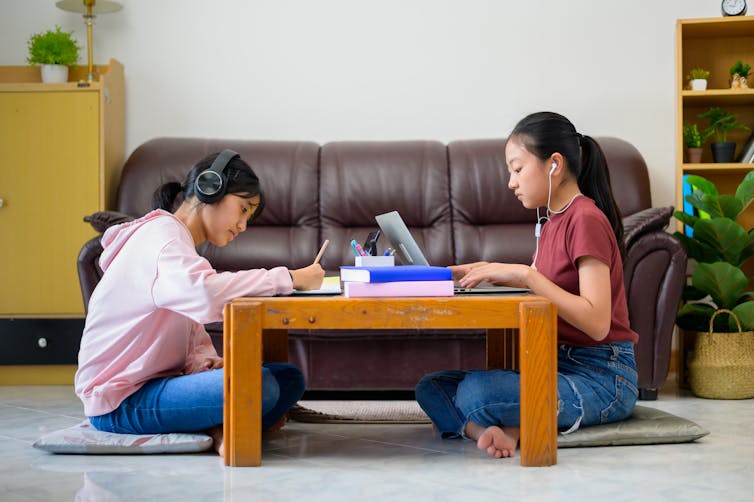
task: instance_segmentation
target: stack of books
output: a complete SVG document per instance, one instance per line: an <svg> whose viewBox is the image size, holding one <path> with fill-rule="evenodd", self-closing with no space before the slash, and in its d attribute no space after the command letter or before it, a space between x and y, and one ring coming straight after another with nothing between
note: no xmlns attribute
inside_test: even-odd
<svg viewBox="0 0 754 502"><path fill-rule="evenodd" d="M403 266L372 267L366 266L345 266L340 268L340 277L343 282L343 293L345 297L421 297L454 296L454 285L450 269L444 267L403 265Z"/></svg>

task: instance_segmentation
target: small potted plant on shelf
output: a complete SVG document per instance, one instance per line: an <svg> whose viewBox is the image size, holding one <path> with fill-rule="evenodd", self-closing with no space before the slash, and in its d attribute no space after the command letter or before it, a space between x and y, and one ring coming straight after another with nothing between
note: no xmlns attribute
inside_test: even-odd
<svg viewBox="0 0 754 502"><path fill-rule="evenodd" d="M710 74L710 72L700 67L696 67L691 70L687 76L690 86L691 90L706 90L707 86L707 80Z"/></svg>
<svg viewBox="0 0 754 502"><path fill-rule="evenodd" d="M710 137L712 133L710 129L705 130L704 135L699 131L696 123L685 123L682 130L683 138L686 149L687 162L692 163L700 163L703 151L702 146L705 141Z"/></svg>
<svg viewBox="0 0 754 502"><path fill-rule="evenodd" d="M730 89L748 89L748 81L747 81L751 68L749 64L745 64L738 60L729 68L730 78Z"/></svg>
<svg viewBox="0 0 754 502"><path fill-rule="evenodd" d="M710 107L708 111L699 115L699 118L708 118L711 125L704 131L703 136L708 137L714 134L715 140L711 145L713 160L717 163L732 162L734 158L736 143L727 141L727 133L734 129L749 130L748 126L737 122L735 114L719 107Z"/></svg>
<svg viewBox="0 0 754 502"><path fill-rule="evenodd" d="M40 33L34 34L28 39L28 53L27 62L32 65L36 64L41 66L42 82L66 82L68 78L68 67L78 62L80 47L73 35L73 31L64 33L58 25L55 29Z"/></svg>
<svg viewBox="0 0 754 502"><path fill-rule="evenodd" d="M693 188L693 192L684 198L695 209L697 214L675 211L674 217L694 230L691 236L678 231L673 234L683 245L689 257L695 261L689 283L685 286L683 294L684 304L677 314L676 323L681 329L695 333L696 342L693 355L689 363L689 380L693 392L702 397L733 399L754 396L754 292L748 290L749 279L741 267L754 255L754 237L737 220L739 215L751 202L754 195L754 171L750 171L736 189L735 195L720 194L714 183L700 176L690 175L685 179Z"/></svg>

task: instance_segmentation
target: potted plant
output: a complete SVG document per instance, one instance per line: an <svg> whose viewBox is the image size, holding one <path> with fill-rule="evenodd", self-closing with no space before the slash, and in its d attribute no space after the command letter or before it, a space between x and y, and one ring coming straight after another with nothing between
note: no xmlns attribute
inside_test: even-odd
<svg viewBox="0 0 754 502"><path fill-rule="evenodd" d="M711 145L712 153L714 161L718 163L727 162L732 162L734 158L736 143L727 141L727 135L728 131L735 129L749 130L749 127L736 121L736 115L719 107L710 107L708 111L699 115L700 118L707 118L710 123L709 127L704 131L703 135L708 137L714 134L715 140Z"/></svg>
<svg viewBox="0 0 754 502"><path fill-rule="evenodd" d="M695 190L684 199L705 217L674 211L675 218L693 229L692 237L678 231L673 234L683 245L689 257L696 262L689 283L685 286L683 294L684 304L677 314L676 323L680 329L697 333L694 356L689 363L689 375L692 391L703 397L718 397L733 398L742 392L750 397L754 383L754 371L747 367L744 383L735 390L705 389L699 376L699 372L705 372L704 379L713 380L718 378L730 380L729 370L739 372L740 367L724 369L706 367L701 355L713 350L730 350L733 344L743 343L751 347L750 354L739 354L749 359L746 365L754 364L754 306L754 292L747 291L749 279L741 268L754 254L754 232L750 233L737 221L739 215L751 202L754 195L754 171L750 171L743 179L733 195L719 193L714 183L700 176L689 175L686 180ZM719 393L729 392L725 397Z"/></svg>
<svg viewBox="0 0 754 502"><path fill-rule="evenodd" d="M747 81L749 74L751 68L749 64L745 64L738 60L729 68L730 78L730 89L745 89L749 87Z"/></svg>
<svg viewBox="0 0 754 502"><path fill-rule="evenodd" d="M709 129L705 131L704 135L699 131L696 123L685 123L682 130L683 138L686 148L687 162L692 163L699 163L701 160L703 143L710 137L712 133Z"/></svg>
<svg viewBox="0 0 754 502"><path fill-rule="evenodd" d="M696 67L691 70L687 76L687 78L689 81L691 90L706 90L707 86L707 80L710 74L710 72L700 67Z"/></svg>
<svg viewBox="0 0 754 502"><path fill-rule="evenodd" d="M28 52L27 63L41 65L42 82L66 82L68 75L68 67L75 64L79 58L79 52L81 48L73 36L73 32L63 32L59 26L55 26L55 29L40 33L34 34L28 39Z"/></svg>

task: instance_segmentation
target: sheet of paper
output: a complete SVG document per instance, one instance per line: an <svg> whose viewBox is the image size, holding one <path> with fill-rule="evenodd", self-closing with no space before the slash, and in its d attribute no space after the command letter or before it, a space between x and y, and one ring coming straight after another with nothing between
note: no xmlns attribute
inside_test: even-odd
<svg viewBox="0 0 754 502"><path fill-rule="evenodd" d="M298 290L294 291L293 295L333 295L342 293L339 274L335 276L329 276L324 278L321 288L314 290Z"/></svg>

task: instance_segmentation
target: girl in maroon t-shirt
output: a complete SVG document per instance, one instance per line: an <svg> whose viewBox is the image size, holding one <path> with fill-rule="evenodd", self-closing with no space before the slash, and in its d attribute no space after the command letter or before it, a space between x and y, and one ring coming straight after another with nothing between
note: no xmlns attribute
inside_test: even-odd
<svg viewBox="0 0 754 502"><path fill-rule="evenodd" d="M517 124L506 143L505 156L510 178L508 186L526 208L537 208L538 220L535 229L537 246L532 265L478 262L450 267L462 286L472 287L484 282L525 287L553 301L558 310L558 427L568 433L584 426L623 420L631 415L638 396L636 363L633 348L639 336L630 329L623 277L623 229L620 214L612 194L606 160L600 147L592 138L578 133L570 121L557 113L541 112L527 116ZM416 399L444 437L468 437L476 440L478 447L494 457L512 457L518 444L520 417L520 373L510 370L450 371L427 374L416 386ZM539 218L539 207L544 207L545 215Z"/></svg>

